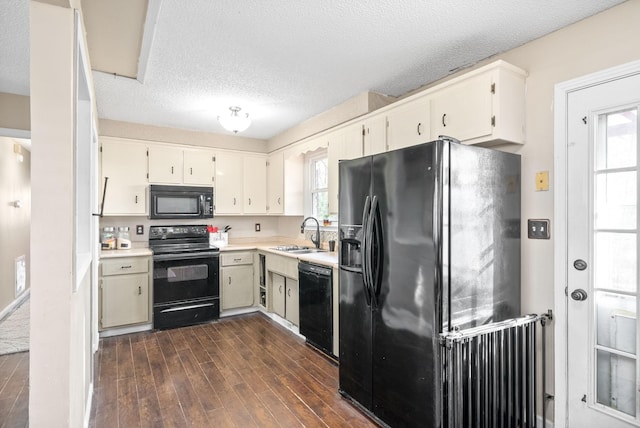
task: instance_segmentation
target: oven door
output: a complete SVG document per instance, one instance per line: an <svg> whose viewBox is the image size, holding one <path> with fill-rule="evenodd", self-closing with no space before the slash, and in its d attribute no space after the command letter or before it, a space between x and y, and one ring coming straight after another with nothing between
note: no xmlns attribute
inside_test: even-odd
<svg viewBox="0 0 640 428"><path fill-rule="evenodd" d="M218 319L220 310L219 303L219 252L214 252L161 255L154 255L154 290L153 323L155 329L168 329L198 324Z"/></svg>

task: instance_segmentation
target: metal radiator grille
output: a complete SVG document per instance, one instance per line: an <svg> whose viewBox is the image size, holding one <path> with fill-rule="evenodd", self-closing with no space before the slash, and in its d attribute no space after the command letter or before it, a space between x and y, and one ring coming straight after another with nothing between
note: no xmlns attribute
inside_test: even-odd
<svg viewBox="0 0 640 428"><path fill-rule="evenodd" d="M441 337L442 348L443 410L443 427L452 428L536 428L536 323L547 315L529 315L523 317L456 332L445 333Z"/></svg>

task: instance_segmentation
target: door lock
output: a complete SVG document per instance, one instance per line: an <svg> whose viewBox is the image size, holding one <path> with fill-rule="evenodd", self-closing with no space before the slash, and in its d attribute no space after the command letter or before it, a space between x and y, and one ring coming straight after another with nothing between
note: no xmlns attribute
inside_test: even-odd
<svg viewBox="0 0 640 428"><path fill-rule="evenodd" d="M587 299L588 295L586 291L582 289L577 289L571 292L571 298L574 300L579 301L583 301Z"/></svg>

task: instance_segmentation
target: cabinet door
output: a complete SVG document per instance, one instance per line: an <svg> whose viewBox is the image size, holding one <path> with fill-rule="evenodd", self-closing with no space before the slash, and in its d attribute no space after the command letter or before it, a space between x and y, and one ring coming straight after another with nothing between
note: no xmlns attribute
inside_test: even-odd
<svg viewBox="0 0 640 428"><path fill-rule="evenodd" d="M216 175L214 196L215 198L215 212L218 214L242 214L243 168L243 160L241 155L224 153L226 154L216 154L215 171Z"/></svg>
<svg viewBox="0 0 640 428"><path fill-rule="evenodd" d="M338 214L338 192L339 186L338 182L339 178L338 164L340 159L344 159L344 137L342 133L335 132L327 136L328 140L328 198L329 214Z"/></svg>
<svg viewBox="0 0 640 428"><path fill-rule="evenodd" d="M149 304L149 278L148 274L136 274L132 275L119 275L102 277L101 282L101 303L101 320L100 324L102 329L133 324L148 322L150 321Z"/></svg>
<svg viewBox="0 0 640 428"><path fill-rule="evenodd" d="M183 156L182 149L173 147L155 146L149 146L149 183L181 184L183 179Z"/></svg>
<svg viewBox="0 0 640 428"><path fill-rule="evenodd" d="M267 187L266 180L267 176L266 157L260 156L244 156L244 204L243 206L245 214L266 214L267 198Z"/></svg>
<svg viewBox="0 0 640 428"><path fill-rule="evenodd" d="M431 101L431 139L435 139L442 134L462 141L486 136L492 134L492 73L484 73L445 88L435 93Z"/></svg>
<svg viewBox="0 0 640 428"><path fill-rule="evenodd" d="M101 156L102 176L100 196L102 196L104 189L104 178L108 177L107 191L105 195L104 210L104 215L146 215L146 188L148 183L147 176L147 145L136 143L130 143L101 137Z"/></svg>
<svg viewBox="0 0 640 428"><path fill-rule="evenodd" d="M294 280L290 278L286 278L286 316L285 318L294 324L299 326L299 294L298 281Z"/></svg>
<svg viewBox="0 0 640 428"><path fill-rule="evenodd" d="M206 150L184 150L183 155L184 161L183 182L187 184L204 185L213 186L214 180L214 164L213 160L214 156L213 152Z"/></svg>
<svg viewBox="0 0 640 428"><path fill-rule="evenodd" d="M271 290L272 308L273 312L280 316L284 318L286 314L285 311L285 298L286 292L285 277L274 273L271 276Z"/></svg>
<svg viewBox="0 0 640 428"><path fill-rule="evenodd" d="M366 120L364 124L364 130L363 155L367 156L385 152L387 149L386 129L387 127L386 116L382 115Z"/></svg>
<svg viewBox="0 0 640 428"><path fill-rule="evenodd" d="M388 150L393 150L426 142L431 141L430 127L429 123L430 119L430 108L428 99L418 99L389 111L388 116L387 140Z"/></svg>
<svg viewBox="0 0 640 428"><path fill-rule="evenodd" d="M283 153L281 152L269 156L267 168L267 194L268 192L267 209L269 214L284 214L284 160ZM302 181L303 176L298 179Z"/></svg>
<svg viewBox="0 0 640 428"><path fill-rule="evenodd" d="M222 283L220 288L222 309L224 310L228 309L253 306L254 302L254 278L253 265L242 265L238 266L224 267L221 270Z"/></svg>

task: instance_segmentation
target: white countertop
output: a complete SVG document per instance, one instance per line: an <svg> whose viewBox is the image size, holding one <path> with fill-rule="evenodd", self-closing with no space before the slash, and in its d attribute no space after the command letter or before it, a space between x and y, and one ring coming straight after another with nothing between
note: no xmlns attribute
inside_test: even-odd
<svg viewBox="0 0 640 428"><path fill-rule="evenodd" d="M254 243L230 244L220 248L220 252L239 251L248 251L257 250L282 256L289 257L308 262L328 266L334 268L338 267L338 252L323 252L304 254L295 254L273 249L275 247L288 244L281 241L266 242L263 241ZM152 256L153 252L148 247L139 247L128 250L104 250L100 252L100 259L124 257L129 257Z"/></svg>
<svg viewBox="0 0 640 428"><path fill-rule="evenodd" d="M149 248L145 247L139 247L126 250L102 250L100 253L100 259L114 258L123 257L131 257L152 256L153 252Z"/></svg>

